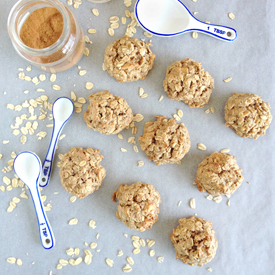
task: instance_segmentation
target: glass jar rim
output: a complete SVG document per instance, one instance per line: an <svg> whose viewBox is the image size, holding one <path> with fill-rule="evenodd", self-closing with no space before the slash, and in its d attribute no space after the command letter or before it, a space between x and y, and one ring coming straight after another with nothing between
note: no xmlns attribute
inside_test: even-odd
<svg viewBox="0 0 275 275"><path fill-rule="evenodd" d="M66 39L69 35L70 31L70 18L68 13L64 5L58 0L20 0L13 6L9 14L7 23L9 35L13 43L17 44L17 45L27 53L33 55L38 56L45 55L49 55L55 52L60 48L61 48L66 41ZM48 47L40 49L37 49L29 47L23 43L18 34L16 28L16 22L15 22L19 12L25 7L31 4L35 4L36 2L39 3L51 4L59 11L62 16L63 20L63 30L61 36L57 40L57 41Z"/></svg>

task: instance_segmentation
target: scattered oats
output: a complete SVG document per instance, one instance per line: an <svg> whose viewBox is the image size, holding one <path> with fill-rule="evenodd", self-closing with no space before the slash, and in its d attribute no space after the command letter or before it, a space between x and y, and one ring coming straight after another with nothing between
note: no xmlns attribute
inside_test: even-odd
<svg viewBox="0 0 275 275"><path fill-rule="evenodd" d="M84 49L84 54L85 56L89 56L90 55L90 51L86 46Z"/></svg>
<svg viewBox="0 0 275 275"><path fill-rule="evenodd" d="M231 150L227 148L225 149L220 150L220 153L229 153L230 151Z"/></svg>
<svg viewBox="0 0 275 275"><path fill-rule="evenodd" d="M231 198L231 195L224 195L228 198Z"/></svg>
<svg viewBox="0 0 275 275"><path fill-rule="evenodd" d="M193 39L197 39L198 38L198 34L195 30L193 33L192 31L192 37ZM195 0L193 0L193 1L194 1Z"/></svg>
<svg viewBox="0 0 275 275"><path fill-rule="evenodd" d="M144 239L140 239L139 241L141 246L144 247L146 246L145 240Z"/></svg>
<svg viewBox="0 0 275 275"><path fill-rule="evenodd" d="M8 213L12 212L14 208L11 206L9 206L7 210Z"/></svg>
<svg viewBox="0 0 275 275"><path fill-rule="evenodd" d="M123 152L127 152L128 151L124 148L121 148L122 153Z"/></svg>
<svg viewBox="0 0 275 275"><path fill-rule="evenodd" d="M58 264L56 267L57 271L58 270L62 269L62 264Z"/></svg>
<svg viewBox="0 0 275 275"><path fill-rule="evenodd" d="M140 152L139 151L137 145L134 145L133 148L136 153Z"/></svg>
<svg viewBox="0 0 275 275"><path fill-rule="evenodd" d="M127 239L128 235L128 234L125 233L123 234Z"/></svg>
<svg viewBox="0 0 275 275"><path fill-rule="evenodd" d="M118 134L118 138L120 139L124 139L123 138L122 134Z"/></svg>
<svg viewBox="0 0 275 275"><path fill-rule="evenodd" d="M23 110L22 109L22 106L20 105L16 105L18 106L15 106L14 110L19 111Z"/></svg>
<svg viewBox="0 0 275 275"><path fill-rule="evenodd" d="M16 258L12 257L10 257L6 259L7 262L11 264L14 264L16 262Z"/></svg>
<svg viewBox="0 0 275 275"><path fill-rule="evenodd" d="M32 82L35 84L39 84L38 78L37 77L33 77L35 78L32 78Z"/></svg>
<svg viewBox="0 0 275 275"><path fill-rule="evenodd" d="M147 95L149 94L145 93L140 96L141 98L145 98L149 96Z"/></svg>
<svg viewBox="0 0 275 275"><path fill-rule="evenodd" d="M75 264L75 260L74 259L70 259L69 262L70 264L74 266Z"/></svg>
<svg viewBox="0 0 275 275"><path fill-rule="evenodd" d="M24 72L20 72L19 75L18 73L19 79L24 80L25 76Z"/></svg>
<svg viewBox="0 0 275 275"><path fill-rule="evenodd" d="M201 143L198 143L197 146L198 149L204 151L207 149L205 145Z"/></svg>
<svg viewBox="0 0 275 275"><path fill-rule="evenodd" d="M212 272L212 269L211 268L207 268L208 271L211 272Z"/></svg>
<svg viewBox="0 0 275 275"><path fill-rule="evenodd" d="M50 211L52 207L50 203L49 203L45 206L44 207L45 212L46 211Z"/></svg>
<svg viewBox="0 0 275 275"><path fill-rule="evenodd" d="M27 94L28 94L29 90L25 90L24 93Z"/></svg>
<svg viewBox="0 0 275 275"><path fill-rule="evenodd" d="M86 255L84 259L84 261L88 266L90 264L92 260L92 256L90 255Z"/></svg>
<svg viewBox="0 0 275 275"><path fill-rule="evenodd" d="M119 21L119 17L117 16L113 16L109 18L109 22L111 23L115 23Z"/></svg>
<svg viewBox="0 0 275 275"><path fill-rule="evenodd" d="M86 43L91 43L91 42L88 36L86 34L84 37Z"/></svg>
<svg viewBox="0 0 275 275"><path fill-rule="evenodd" d="M32 77L27 76L26 77L25 75L24 80L29 81L33 80L30 78Z"/></svg>
<svg viewBox="0 0 275 275"><path fill-rule="evenodd" d="M56 74L51 74L50 79L51 82L55 82L56 78Z"/></svg>
<svg viewBox="0 0 275 275"><path fill-rule="evenodd" d="M35 131L36 130L38 126L38 122L36 121L34 121L32 125L32 127Z"/></svg>
<svg viewBox="0 0 275 275"><path fill-rule="evenodd" d="M227 203L228 206L230 206L230 200L228 200Z"/></svg>
<svg viewBox="0 0 275 275"><path fill-rule="evenodd" d="M72 5L72 0L67 0L67 4L70 5Z"/></svg>
<svg viewBox="0 0 275 275"><path fill-rule="evenodd" d="M21 259L17 259L16 264L17 262L17 265L21 266L23 264Z"/></svg>
<svg viewBox="0 0 275 275"><path fill-rule="evenodd" d="M121 250L118 250L118 252L117 256L120 257L124 254L123 253Z"/></svg>
<svg viewBox="0 0 275 275"><path fill-rule="evenodd" d="M26 192L24 192L20 194L20 197L23 198L28 199L28 196L24 193Z"/></svg>
<svg viewBox="0 0 275 275"><path fill-rule="evenodd" d="M137 248L133 250L133 254L137 254L140 253L140 249L138 248Z"/></svg>
<svg viewBox="0 0 275 275"><path fill-rule="evenodd" d="M107 265L110 267L112 267L114 263L113 260L112 260L108 258L105 259L107 260L105 260Z"/></svg>
<svg viewBox="0 0 275 275"><path fill-rule="evenodd" d="M127 273L132 271L131 265L130 267L127 263L123 268L123 270L122 268L123 272ZM127 260L128 262L128 258L129 258L128 256Z"/></svg>
<svg viewBox="0 0 275 275"><path fill-rule="evenodd" d="M161 256L157 258L157 260L160 264L161 263L164 261L164 257Z"/></svg>
<svg viewBox="0 0 275 275"><path fill-rule="evenodd" d="M3 182L7 185L9 185L11 182L11 180L6 176L3 177Z"/></svg>
<svg viewBox="0 0 275 275"><path fill-rule="evenodd" d="M71 93L71 99L72 101L76 101L76 96L74 92L72 90Z"/></svg>
<svg viewBox="0 0 275 275"><path fill-rule="evenodd" d="M47 195L45 195L41 196L42 203L43 202L45 202L47 197L45 196Z"/></svg>
<svg viewBox="0 0 275 275"><path fill-rule="evenodd" d="M10 186L7 186L6 190L9 191L13 190L12 189L12 185L8 185Z"/></svg>
<svg viewBox="0 0 275 275"><path fill-rule="evenodd" d="M183 112L180 108L177 112L177 114L181 119L183 116Z"/></svg>
<svg viewBox="0 0 275 275"><path fill-rule="evenodd" d="M114 29L110 28L108 28L108 33L111 37L114 36Z"/></svg>
<svg viewBox="0 0 275 275"><path fill-rule="evenodd" d="M69 200L71 201L69 202L73 202L72 203L76 201L77 197L75 196L71 196Z"/></svg>
<svg viewBox="0 0 275 275"><path fill-rule="evenodd" d="M135 248L140 248L140 245L139 240L134 240L132 243L132 244L134 247Z"/></svg>
<svg viewBox="0 0 275 275"><path fill-rule="evenodd" d="M65 266L69 264L69 262L67 260L61 259L60 258L59 263L63 266Z"/></svg>
<svg viewBox="0 0 275 275"><path fill-rule="evenodd" d="M220 195L215 197L214 196L213 201L215 201L216 203L220 203L222 201L222 197Z"/></svg>
<svg viewBox="0 0 275 275"><path fill-rule="evenodd" d="M122 24L126 24L126 17L122 17L121 20Z"/></svg>
<svg viewBox="0 0 275 275"><path fill-rule="evenodd" d="M4 192L5 192L5 187L1 185L0 188L1 191Z"/></svg>
<svg viewBox="0 0 275 275"><path fill-rule="evenodd" d="M82 112L82 108L76 107L75 110L76 113L81 113Z"/></svg>
<svg viewBox="0 0 275 275"><path fill-rule="evenodd" d="M94 220L90 220L89 223L89 227L93 228L94 230L96 228L96 224L95 226L96 222Z"/></svg>
<svg viewBox="0 0 275 275"><path fill-rule="evenodd" d="M159 99L159 101L162 101L163 99L163 95L161 95Z"/></svg>
<svg viewBox="0 0 275 275"><path fill-rule="evenodd" d="M86 82L86 85L85 86L87 90L89 90L93 88L94 84L90 82Z"/></svg>
<svg viewBox="0 0 275 275"><path fill-rule="evenodd" d="M141 96L144 94L144 89L141 87L140 87L138 92L140 97Z"/></svg>
<svg viewBox="0 0 275 275"><path fill-rule="evenodd" d="M39 77L40 82L41 81L45 81L46 79L46 78L45 74L40 74Z"/></svg>
<svg viewBox="0 0 275 275"><path fill-rule="evenodd" d="M74 218L75 219L71 219L69 222L69 225L76 225L78 223L78 219Z"/></svg>
<svg viewBox="0 0 275 275"><path fill-rule="evenodd" d="M97 247L97 243L94 242L90 244L90 248L93 249L95 249Z"/></svg>
<svg viewBox="0 0 275 275"><path fill-rule="evenodd" d="M117 29L119 27L119 23L113 23L109 26L113 29Z"/></svg>
<svg viewBox="0 0 275 275"><path fill-rule="evenodd" d="M178 206L180 206L182 202L183 201L179 201L177 205Z"/></svg>
<svg viewBox="0 0 275 275"><path fill-rule="evenodd" d="M2 159L3 155L1 153L0 155L0 159Z"/></svg>
<svg viewBox="0 0 275 275"><path fill-rule="evenodd" d="M96 252L100 252L100 249L97 249Z"/></svg>
<svg viewBox="0 0 275 275"><path fill-rule="evenodd" d="M53 127L53 124L47 124L46 127L51 128L49 127Z"/></svg>
<svg viewBox="0 0 275 275"><path fill-rule="evenodd" d="M58 192L54 192L55 195L59 193Z"/></svg>
<svg viewBox="0 0 275 275"><path fill-rule="evenodd" d="M76 256L79 255L80 251L79 248L75 248L74 253Z"/></svg>
<svg viewBox="0 0 275 275"><path fill-rule="evenodd" d="M144 162L142 161L138 161L138 167L140 167L144 166Z"/></svg>
<svg viewBox="0 0 275 275"><path fill-rule="evenodd" d="M214 107L211 106L210 109L213 114L215 111Z"/></svg>
<svg viewBox="0 0 275 275"><path fill-rule="evenodd" d="M8 104L7 103L6 108L13 110L15 109L13 108L15 108L13 104Z"/></svg>
<svg viewBox="0 0 275 275"><path fill-rule="evenodd" d="M80 76L82 76L86 74L87 72L87 70L80 70L79 73Z"/></svg>
<svg viewBox="0 0 275 275"><path fill-rule="evenodd" d="M88 33L92 34L96 33L96 30L94 29L88 29Z"/></svg>
<svg viewBox="0 0 275 275"><path fill-rule="evenodd" d="M52 85L52 88L55 90L61 90L61 87L58 85Z"/></svg>
<svg viewBox="0 0 275 275"><path fill-rule="evenodd" d="M126 7L130 7L132 5L132 1L130 0L124 0L124 4Z"/></svg>
<svg viewBox="0 0 275 275"><path fill-rule="evenodd" d="M8 144L9 142L9 140L5 140L4 139L3 144Z"/></svg>
<svg viewBox="0 0 275 275"><path fill-rule="evenodd" d="M146 37L151 38L153 35L150 33L146 31L142 33L144 34L143 35Z"/></svg>
<svg viewBox="0 0 275 275"><path fill-rule="evenodd" d="M208 109L206 110L205 111L206 114L210 113L210 109Z"/></svg>
<svg viewBox="0 0 275 275"><path fill-rule="evenodd" d="M132 238L131 239L135 241L139 241L140 239L140 237L134 235L130 237Z"/></svg>
<svg viewBox="0 0 275 275"><path fill-rule="evenodd" d="M192 0L193 2L197 2L197 0Z"/></svg>
<svg viewBox="0 0 275 275"><path fill-rule="evenodd" d="M228 82L232 80L232 78L230 76L229 78L222 80L227 83Z"/></svg>
<svg viewBox="0 0 275 275"><path fill-rule="evenodd" d="M233 20L234 18L235 20L235 18L234 14L230 12L229 14L228 12L228 17Z"/></svg>
<svg viewBox="0 0 275 275"><path fill-rule="evenodd" d="M18 136L16 135L20 134L20 131L19 130L15 130L11 133L14 133L12 134Z"/></svg>
<svg viewBox="0 0 275 275"><path fill-rule="evenodd" d="M82 257L78 257L75 261L75 265L76 265L80 264L83 260Z"/></svg>
<svg viewBox="0 0 275 275"><path fill-rule="evenodd" d="M191 200L190 198L189 204L192 209L195 209L196 207L195 199L193 197Z"/></svg>
<svg viewBox="0 0 275 275"><path fill-rule="evenodd" d="M135 125L132 129L132 134L135 135L136 135L137 131L137 127Z"/></svg>
<svg viewBox="0 0 275 275"><path fill-rule="evenodd" d="M133 121L136 122L141 122L144 118L145 117L141 114L137 114L133 117Z"/></svg>
<svg viewBox="0 0 275 275"><path fill-rule="evenodd" d="M66 254L70 256L72 256L74 253L74 249L72 248L68 248L70 249L66 250Z"/></svg>
<svg viewBox="0 0 275 275"><path fill-rule="evenodd" d="M43 114L39 116L38 119L39 120L44 120L47 116L44 114ZM24 134L24 133L23 132L23 134Z"/></svg>
<svg viewBox="0 0 275 275"><path fill-rule="evenodd" d="M146 245L150 248L155 244L155 240L149 240L148 244Z"/></svg>
<svg viewBox="0 0 275 275"><path fill-rule="evenodd" d="M93 7L92 12L95 16L99 16L99 13L98 9L94 8Z"/></svg>
<svg viewBox="0 0 275 275"><path fill-rule="evenodd" d="M67 136L64 134L62 134L59 138L59 140L61 140Z"/></svg>
<svg viewBox="0 0 275 275"><path fill-rule="evenodd" d="M209 200L213 200L213 196L211 195L209 195L205 197Z"/></svg>
<svg viewBox="0 0 275 275"><path fill-rule="evenodd" d="M155 255L155 251L154 250L150 250L149 254L151 258L152 257Z"/></svg>
<svg viewBox="0 0 275 275"><path fill-rule="evenodd" d="M174 117L176 121L180 121L180 117L176 114L173 114L173 118Z"/></svg>
<svg viewBox="0 0 275 275"><path fill-rule="evenodd" d="M129 10L125 10L125 13L126 17L131 17L131 12Z"/></svg>
<svg viewBox="0 0 275 275"><path fill-rule="evenodd" d="M250 182L247 182L247 184L250 184Z"/></svg>

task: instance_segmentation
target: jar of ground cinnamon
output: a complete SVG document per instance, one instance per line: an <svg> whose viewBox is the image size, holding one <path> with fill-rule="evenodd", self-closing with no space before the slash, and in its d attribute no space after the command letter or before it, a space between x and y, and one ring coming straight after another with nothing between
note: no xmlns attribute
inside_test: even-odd
<svg viewBox="0 0 275 275"><path fill-rule="evenodd" d="M21 0L15 4L10 12L8 19L8 31L14 47L19 55L35 66L45 71L53 73L61 72L69 69L79 61L83 54L85 42L83 32L70 9L58 0Z"/></svg>

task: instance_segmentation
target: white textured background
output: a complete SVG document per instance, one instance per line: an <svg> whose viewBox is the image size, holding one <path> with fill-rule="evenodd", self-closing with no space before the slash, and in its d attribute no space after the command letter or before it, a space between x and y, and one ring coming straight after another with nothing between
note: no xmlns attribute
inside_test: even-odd
<svg viewBox="0 0 275 275"><path fill-rule="evenodd" d="M207 274L206 268L211 267L214 274L275 274L274 230L275 226L274 216L275 142L273 121L265 136L255 140L241 138L224 125L224 105L233 92L254 92L271 104L273 116L275 103L274 54L274 17L275 9L273 0L228 1L208 0L195 3L190 0L183 1L199 19L233 27L238 31L238 39L231 44L200 34L195 41L189 34L167 39L153 37L153 51L156 55L155 66L144 81L119 84L102 70L103 56L106 46L123 35L126 25L121 25L113 37L108 36L107 29L109 25L108 18L113 15L124 16L125 7L122 0L114 0L106 4L93 4L86 1L74 12L86 35L88 28L95 28L97 33L89 36L94 44L88 45L91 55L83 58L78 64L89 72L80 78L77 67L59 74L55 83L62 87L61 91L52 90L47 73L47 80L37 86L30 82L23 81L18 78L18 67L26 68L29 64L18 56L12 46L7 32L6 23L9 11L16 1L1 0L0 61L1 70L0 79L1 136L0 151L3 155L1 169L6 166L12 151L30 150L36 152L43 162L51 136L50 129L45 126L49 121L39 122L39 131L46 130L49 134L40 142L36 136L28 136L27 144L21 145L19 136L13 136L10 127L16 116L25 113L6 109L6 103L18 104L41 95L35 88L44 88L50 102L61 96L69 96L72 90L79 96L87 97L91 93L107 89L116 95L124 97L134 112L143 114L146 118L138 124L138 135L142 135L144 123L159 115L170 117L180 108L184 111L183 121L189 131L192 147L180 165L167 165L158 167L148 161L144 152L135 153L126 139L131 136L130 130L123 131L124 140L120 140L115 136L105 136L87 129L81 114L74 114L62 132L67 135L59 144L58 153L64 153L74 146L98 148L105 157L101 163L107 169L107 175L100 189L84 199L71 204L69 195L60 184L56 158L50 185L41 192L47 196L46 204L51 202L52 210L47 213L56 238L56 246L50 251L43 250L40 242L35 214L31 200L22 199L13 212L6 213L10 199L21 194L21 188L0 194L0 274L47 274L51 270L56 274L121 274L128 255L135 259L132 274ZM231 198L231 207L226 206L226 198L219 204L209 201L192 185L198 164L212 152L229 147L243 171L244 182ZM202 109L192 109L183 103L169 100L161 85L167 68L172 62L188 57L199 62L214 77L215 85L209 104ZM144 233L132 232L115 217L116 205L110 198L120 184L130 184L137 181L152 183L160 193L162 201L158 223ZM195 214L213 223L219 245L216 256L210 263L203 267L190 267L175 259L175 253L169 238L172 228L177 226L179 218ZM84 256L84 242L92 243L99 232L98 246L99 253L94 252L93 262L89 267L83 263L76 267L67 266L60 270L55 269L59 259L70 259L64 252L70 247L81 248L80 256ZM130 236L134 234L156 240L155 248L156 254L152 259L148 254L149 248L143 248L140 254L133 256ZM22 258L23 266L11 265L6 262L7 257ZM142 86L149 96L145 99L138 98L138 88ZM197 206L194 211L187 205L190 198L195 198ZM85 89L85 81L92 81L95 86L90 92ZM200 141L208 147L204 153L195 148ZM88 221L93 218L97 223L96 229L88 228ZM212 106L216 109L216 113L206 115L203 111ZM79 218L77 226L68 226L70 218ZM34 67L27 75L38 76L41 72ZM111 269L105 262L107 256L115 261ZM100 16L96 17L90 12L93 7L98 8ZM145 161L145 167L137 168L137 160ZM115 256L120 248L125 253L121 258ZM159 255L165 258L161 265L156 259ZM228 11L237 17L233 20L228 19ZM134 37L143 38L140 28ZM6 174L1 172L1 176L13 177L13 172ZM226 83L222 81L231 76L233 81ZM120 147L126 148L129 152L121 153ZM1 140L10 140L9 144L3 145ZM160 95L164 95L163 102L158 102ZM27 95L22 92L27 89L31 91ZM127 233L129 237L125 238L122 233ZM179 199L183 204L177 206Z"/></svg>

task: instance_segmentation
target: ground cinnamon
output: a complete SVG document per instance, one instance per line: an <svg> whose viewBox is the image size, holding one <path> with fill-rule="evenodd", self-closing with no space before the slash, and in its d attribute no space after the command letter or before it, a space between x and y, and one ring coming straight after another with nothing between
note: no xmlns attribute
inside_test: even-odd
<svg viewBox="0 0 275 275"><path fill-rule="evenodd" d="M55 43L61 35L63 30L63 20L62 16L59 11L55 8L49 7L45 7L36 10L30 14L28 18L24 22L20 31L20 37L24 44L29 47L37 49L40 49L48 47Z"/></svg>

